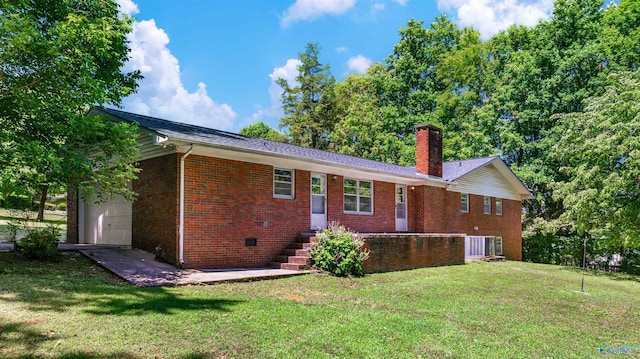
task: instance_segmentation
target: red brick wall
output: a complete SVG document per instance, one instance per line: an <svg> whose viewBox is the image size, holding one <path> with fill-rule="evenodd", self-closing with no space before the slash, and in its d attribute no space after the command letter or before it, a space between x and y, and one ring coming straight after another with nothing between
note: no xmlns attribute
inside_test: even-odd
<svg viewBox="0 0 640 359"><path fill-rule="evenodd" d="M499 216L495 214L495 198L491 198L492 209L491 214L484 214L484 207L483 196L469 195L469 213L463 213L460 209L460 193L447 191L443 188L421 186L416 188L416 199L420 201L420 205L417 205L416 218L419 223L419 218L424 218L423 223L417 224L417 230L429 233L465 233L471 236L503 236L503 251L506 259L522 260L521 213L521 201L503 199L503 215Z"/></svg>
<svg viewBox="0 0 640 359"><path fill-rule="evenodd" d="M439 177L442 177L442 130L436 127L429 125L420 125L416 127L416 172L423 174Z"/></svg>
<svg viewBox="0 0 640 359"><path fill-rule="evenodd" d="M343 190L344 177L337 175L335 181L330 173L327 177L327 218L329 222L336 221L348 228L356 232L372 233L389 232L395 232L395 183L373 181L373 199L374 211L372 215L366 214L348 214L344 213Z"/></svg>
<svg viewBox="0 0 640 359"><path fill-rule="evenodd" d="M76 244L79 242L78 225L78 198L76 190L68 187L67 194L67 222L66 243L72 243Z"/></svg>
<svg viewBox="0 0 640 359"><path fill-rule="evenodd" d="M137 166L143 170L138 174L138 180L133 182L132 189L137 193L137 197L132 206L132 246L160 255L164 259L173 264L178 264L178 203L179 197L179 154L173 154L157 158L141 161ZM163 248L160 253L155 250L159 246Z"/></svg>
<svg viewBox="0 0 640 359"><path fill-rule="evenodd" d="M428 235L405 235L399 236L387 235L365 237L365 248L370 250L369 258L364 263L364 269L365 273L385 272L435 266L464 264L464 236Z"/></svg>
<svg viewBox="0 0 640 359"><path fill-rule="evenodd" d="M186 267L202 268L264 267L269 265L281 251L301 233L310 230L310 173L305 171L294 171L295 199L273 198L273 166L256 164L192 155L185 160L185 204L184 258ZM245 246L245 238L257 238L257 246Z"/></svg>

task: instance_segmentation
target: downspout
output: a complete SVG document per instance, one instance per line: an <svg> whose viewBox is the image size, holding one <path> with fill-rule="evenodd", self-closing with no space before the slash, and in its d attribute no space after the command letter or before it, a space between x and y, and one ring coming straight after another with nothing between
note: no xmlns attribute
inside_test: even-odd
<svg viewBox="0 0 640 359"><path fill-rule="evenodd" d="M179 218L179 265L182 266L184 265L184 253L183 249L184 239L184 163L186 158L192 153L194 145L192 143L190 149L185 153L184 153L180 159L180 181Z"/></svg>

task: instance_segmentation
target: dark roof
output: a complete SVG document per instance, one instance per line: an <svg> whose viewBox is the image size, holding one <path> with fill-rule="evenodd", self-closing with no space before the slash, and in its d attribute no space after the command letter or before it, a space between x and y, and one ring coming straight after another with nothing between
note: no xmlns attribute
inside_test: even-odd
<svg viewBox="0 0 640 359"><path fill-rule="evenodd" d="M499 158L500 157L495 156L493 157L488 157L478 158L448 162L443 163L443 179L450 181L454 181L463 176L476 169L483 167L488 164Z"/></svg>
<svg viewBox="0 0 640 359"><path fill-rule="evenodd" d="M129 122L134 122L147 129L170 138L243 150L327 162L368 170L418 178L427 178L427 176L416 173L415 167L407 167L314 149L287 144L194 125L170 121L153 117L135 114L114 109L108 109L100 108L100 110ZM443 180L453 181L465 174L496 159L498 157L492 157L443 163Z"/></svg>

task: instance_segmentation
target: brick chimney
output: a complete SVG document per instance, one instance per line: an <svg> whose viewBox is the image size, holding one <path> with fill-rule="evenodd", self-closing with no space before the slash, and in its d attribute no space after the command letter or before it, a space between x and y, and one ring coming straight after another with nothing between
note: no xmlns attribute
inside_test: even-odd
<svg viewBox="0 0 640 359"><path fill-rule="evenodd" d="M442 129L431 125L424 124L416 126L416 172L422 174L438 177L442 177Z"/></svg>

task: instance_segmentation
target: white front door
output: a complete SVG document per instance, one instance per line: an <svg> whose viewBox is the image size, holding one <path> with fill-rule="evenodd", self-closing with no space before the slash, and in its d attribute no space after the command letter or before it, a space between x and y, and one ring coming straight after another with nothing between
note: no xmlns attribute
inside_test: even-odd
<svg viewBox="0 0 640 359"><path fill-rule="evenodd" d="M326 202L326 174L312 173L311 176L311 230L326 229L327 227Z"/></svg>
<svg viewBox="0 0 640 359"><path fill-rule="evenodd" d="M407 199L406 197L407 187L402 185L396 185L395 197L396 207L396 231L407 231Z"/></svg>

